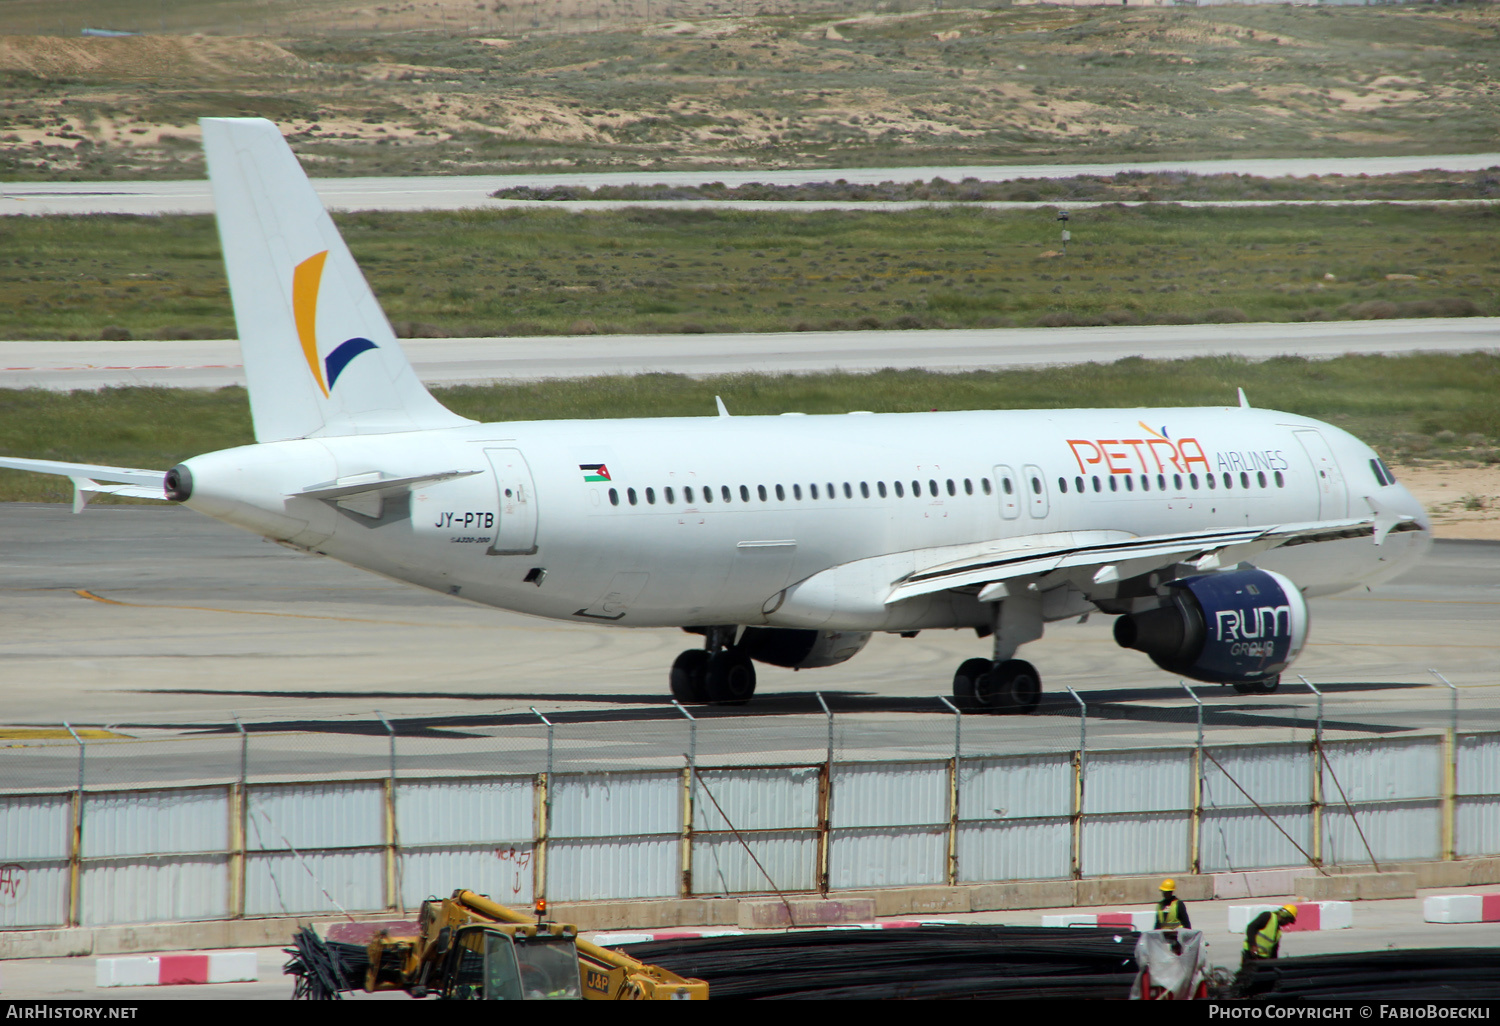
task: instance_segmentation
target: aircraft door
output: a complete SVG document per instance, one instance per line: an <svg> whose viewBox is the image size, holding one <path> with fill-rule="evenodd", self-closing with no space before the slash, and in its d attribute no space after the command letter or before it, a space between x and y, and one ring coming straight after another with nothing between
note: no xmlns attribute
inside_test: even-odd
<svg viewBox="0 0 1500 1026"><path fill-rule="evenodd" d="M1018 518L1020 511L1020 495L1015 474L1011 466L995 466L996 485L1000 502L1000 507L1003 518L1008 520Z"/></svg>
<svg viewBox="0 0 1500 1026"><path fill-rule="evenodd" d="M1041 469L1034 465L1026 465L1023 469L1024 480L1023 485L1028 496L1030 515L1034 518L1043 518L1047 516L1049 508L1048 496L1045 478Z"/></svg>
<svg viewBox="0 0 1500 1026"><path fill-rule="evenodd" d="M530 554L537 551L537 506L534 483L525 459L517 448L486 448L485 453L494 471L499 500L500 515L494 539L486 554L494 555Z"/></svg>
<svg viewBox="0 0 1500 1026"><path fill-rule="evenodd" d="M1293 432L1311 461L1319 491L1319 519L1339 519L1348 515L1347 493L1343 477L1332 450L1318 431L1308 429Z"/></svg>

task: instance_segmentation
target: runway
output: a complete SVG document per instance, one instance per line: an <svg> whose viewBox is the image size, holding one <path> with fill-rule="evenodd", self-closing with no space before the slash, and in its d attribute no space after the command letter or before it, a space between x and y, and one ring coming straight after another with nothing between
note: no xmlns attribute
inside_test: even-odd
<svg viewBox="0 0 1500 1026"><path fill-rule="evenodd" d="M694 639L674 630L635 630L550 622L466 604L273 545L177 507L102 506L75 517L60 505L0 504L0 621L8 625L0 649L6 670L0 717L0 778L9 789L68 787L77 775L77 749L60 725L104 729L118 738L87 739L90 786L233 778L240 769L239 716L249 732L249 772L254 778L385 773L390 743L376 709L394 725L401 772L539 771L545 763L546 731L530 707L554 720L556 769L679 765L693 740L702 764L820 762L825 756L828 726L814 693L821 690L834 713L836 758L945 757L953 752L955 718L941 702L958 662L988 650L969 633L930 631L912 639L881 635L849 663L802 673L762 666L757 698L746 708L698 708L695 740L683 715L667 703L666 672L671 660ZM1311 641L1295 669L1324 690L1327 737L1361 737L1446 729L1455 692L1462 730L1500 729L1500 543L1439 541L1426 564L1372 592L1313 600ZM1077 747L1080 722L1069 685L1089 707L1089 748L1194 743L1197 708L1178 681L1113 644L1110 617L1056 626L1023 653L1040 668L1049 696L1035 717L963 716L964 752L1049 751ZM1310 739L1317 711L1314 694L1290 682L1276 696L1240 696L1228 688L1200 684L1208 741ZM1441 685L1428 668L1438 669L1458 690Z"/></svg>
<svg viewBox="0 0 1500 1026"><path fill-rule="evenodd" d="M764 371L811 373L835 370L869 372L891 367L953 371L1113 361L1128 356L1168 359L1225 354L1260 360L1285 354L1325 359L1345 354L1500 350L1500 317L1253 324L712 334L542 336L502 339L410 339L400 342L421 379L431 386L621 374L672 373L696 377ZM0 387L66 390L131 385L213 388L244 384L237 341L139 341L116 342L0 341Z"/></svg>
<svg viewBox="0 0 1500 1026"><path fill-rule="evenodd" d="M869 168L835 168L796 170L647 172L631 171L465 176L363 177L314 179L314 186L330 210L449 210L501 205L489 195L500 188L522 187L658 185L687 186L718 182L733 186L746 184L793 185L842 179L853 184L928 181L937 176L953 182L970 177L988 181L1114 174L1131 171L1179 171L1202 175L1232 173L1269 177L1338 174L1358 176L1429 170L1472 171L1500 165L1500 153L1356 158L1292 158L1255 160L1157 161L1078 164ZM212 200L207 180L124 182L14 182L0 184L0 215L213 213Z"/></svg>

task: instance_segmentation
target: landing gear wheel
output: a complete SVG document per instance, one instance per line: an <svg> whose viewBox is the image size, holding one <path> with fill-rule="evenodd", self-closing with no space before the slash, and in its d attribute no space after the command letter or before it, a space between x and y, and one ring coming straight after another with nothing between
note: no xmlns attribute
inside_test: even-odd
<svg viewBox="0 0 1500 1026"><path fill-rule="evenodd" d="M681 703L706 703L709 699L707 688L707 671L710 660L710 654L701 648L682 652L674 662L670 672L670 688L672 696Z"/></svg>
<svg viewBox="0 0 1500 1026"><path fill-rule="evenodd" d="M996 712L1031 713L1038 707L1041 694L1040 676L1030 662L1012 659L1001 662L990 671L980 676L975 683L975 697L980 704Z"/></svg>
<svg viewBox="0 0 1500 1026"><path fill-rule="evenodd" d="M994 666L990 660L975 658L964 661L955 673L953 680L953 697L961 701L976 701L975 683L981 675L989 673Z"/></svg>
<svg viewBox="0 0 1500 1026"><path fill-rule="evenodd" d="M732 649L724 649L710 657L707 667L706 686L708 700L716 704L739 705L747 703L754 694L756 683L755 667L748 657Z"/></svg>
<svg viewBox="0 0 1500 1026"><path fill-rule="evenodd" d="M1279 687L1281 679L1279 674L1275 676L1256 681L1234 682L1233 687L1239 694L1267 694L1274 693Z"/></svg>

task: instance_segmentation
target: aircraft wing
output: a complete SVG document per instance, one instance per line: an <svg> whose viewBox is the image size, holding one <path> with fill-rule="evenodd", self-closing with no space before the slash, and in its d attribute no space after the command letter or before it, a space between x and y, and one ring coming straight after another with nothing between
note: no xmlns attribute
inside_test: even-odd
<svg viewBox="0 0 1500 1026"><path fill-rule="evenodd" d="M980 586L979 600L992 602L1007 596L1006 582L1018 578L1035 578L1061 571L1070 571L1084 590L1186 562L1204 571L1232 565L1267 550L1284 546L1374 536L1378 545L1388 531L1418 529L1410 518L1386 520L1378 514L1371 517L1142 536L1113 531L1067 532L1029 536L986 547L986 551L921 567L894 581L885 605L937 591Z"/></svg>
<svg viewBox="0 0 1500 1026"><path fill-rule="evenodd" d="M75 486L73 512L79 513L95 495L108 494L163 501L167 501L164 484L165 471L103 466L11 457L0 457L0 468L69 477Z"/></svg>

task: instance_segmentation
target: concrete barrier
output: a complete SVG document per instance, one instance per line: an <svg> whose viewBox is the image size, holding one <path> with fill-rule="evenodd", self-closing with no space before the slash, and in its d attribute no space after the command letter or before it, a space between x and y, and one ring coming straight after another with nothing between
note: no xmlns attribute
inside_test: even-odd
<svg viewBox="0 0 1500 1026"><path fill-rule="evenodd" d="M1295 902L1298 912L1296 921L1283 927L1283 932L1302 932L1352 928L1352 905L1346 901ZM1283 906L1264 904L1230 905L1228 911L1228 932L1243 935L1250 922L1262 912L1274 910Z"/></svg>
<svg viewBox="0 0 1500 1026"><path fill-rule="evenodd" d="M1042 926L1047 927L1095 926L1104 927L1119 927L1141 931L1151 930L1155 927L1156 912L1152 911L1144 911L1090 914L1080 914L1074 913L1042 916Z"/></svg>
<svg viewBox="0 0 1500 1026"><path fill-rule="evenodd" d="M739 902L738 926L742 929L783 929L799 927L853 924L874 920L876 913L876 900L869 898L841 898L831 899L806 898L770 899Z"/></svg>
<svg viewBox="0 0 1500 1026"><path fill-rule="evenodd" d="M255 951L243 951L188 953L173 955L99 958L96 963L96 985L100 987L145 986L249 982L258 981L258 965Z"/></svg>
<svg viewBox="0 0 1500 1026"><path fill-rule="evenodd" d="M1424 921L1432 923L1457 923L1500 922L1500 893L1474 894L1429 896L1423 902Z"/></svg>

